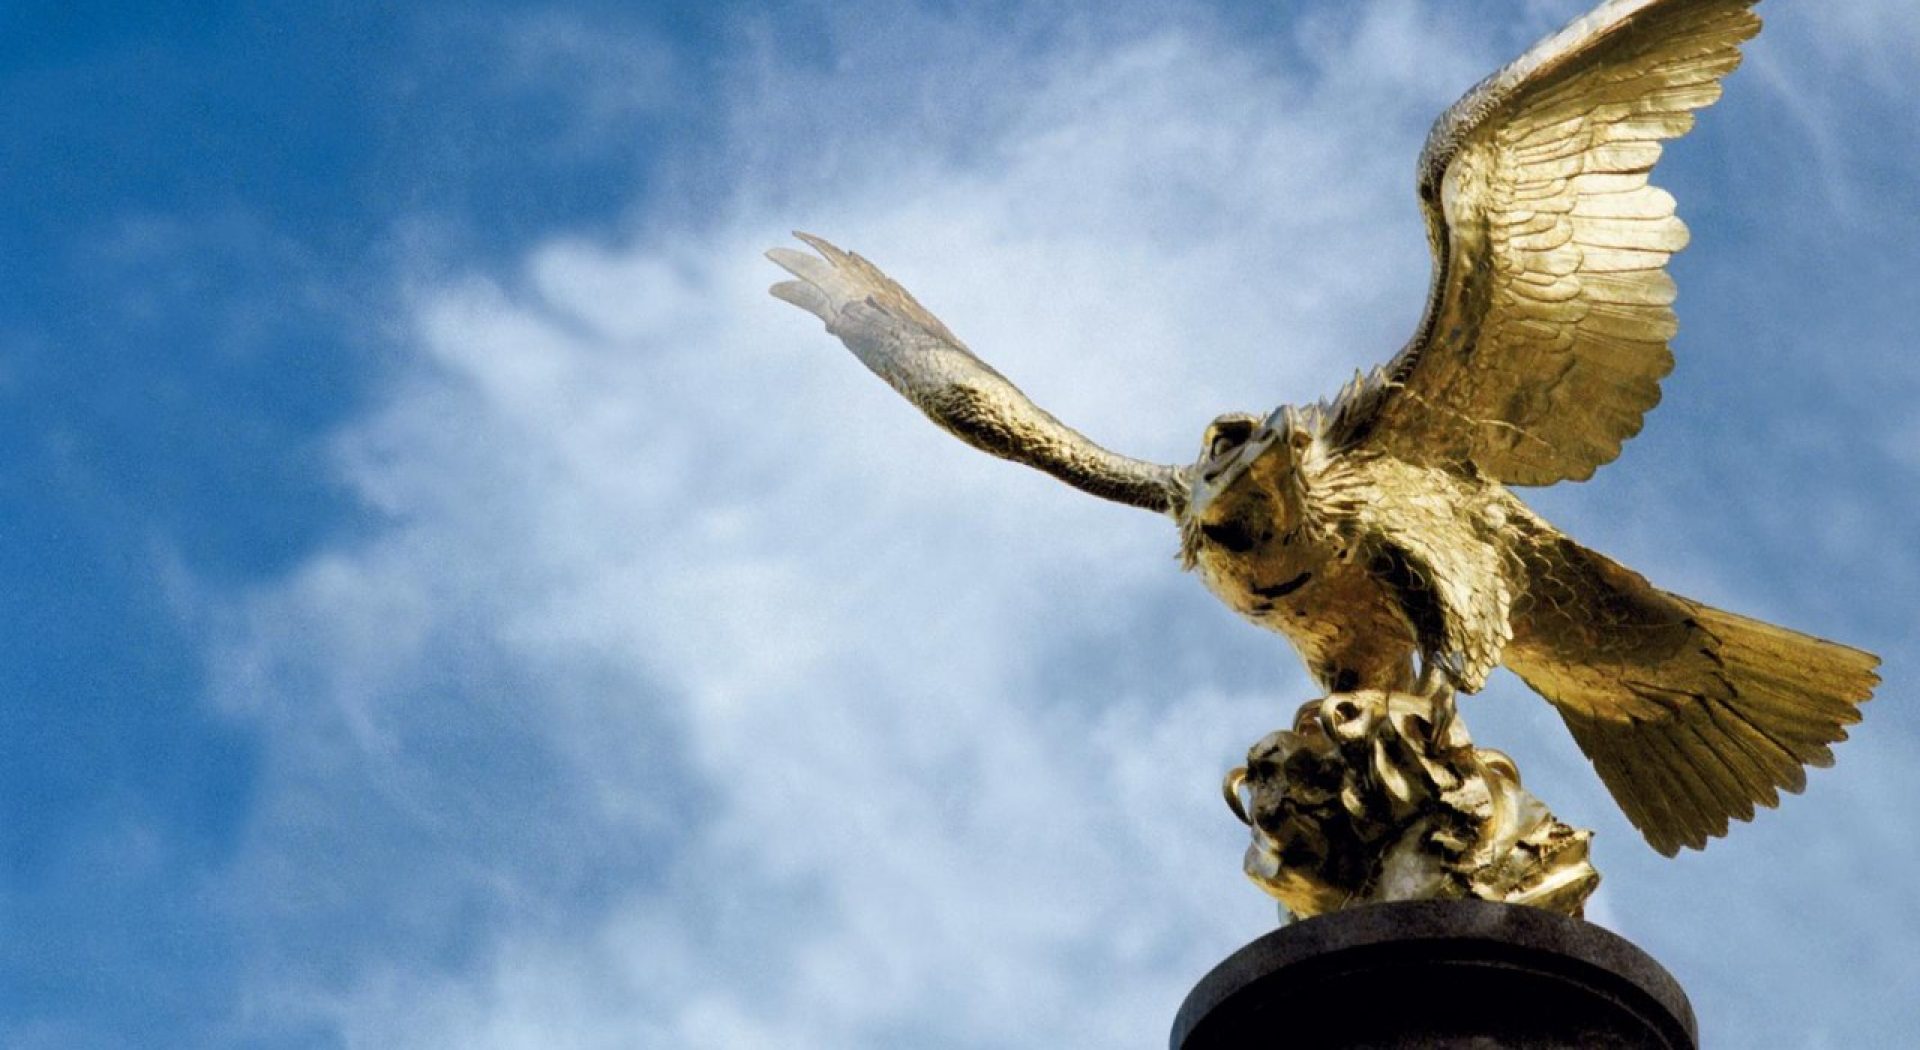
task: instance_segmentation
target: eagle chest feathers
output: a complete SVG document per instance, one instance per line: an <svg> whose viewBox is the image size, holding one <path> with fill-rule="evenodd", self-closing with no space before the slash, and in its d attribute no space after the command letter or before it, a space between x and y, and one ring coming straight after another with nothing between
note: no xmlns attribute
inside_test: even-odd
<svg viewBox="0 0 1920 1050"><path fill-rule="evenodd" d="M1416 654L1445 663L1464 688L1481 686L1509 639L1514 559L1508 555L1516 502L1494 483L1376 455L1326 453L1318 440L1295 439L1297 449L1247 448L1253 458L1223 487L1198 486L1183 529L1185 560L1214 594L1240 614L1290 639L1315 677L1330 689L1405 689L1412 684Z"/></svg>

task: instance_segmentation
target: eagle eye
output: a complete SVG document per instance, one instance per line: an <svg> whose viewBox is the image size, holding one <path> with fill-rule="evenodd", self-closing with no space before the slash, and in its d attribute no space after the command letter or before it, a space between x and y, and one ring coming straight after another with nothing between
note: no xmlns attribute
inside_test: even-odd
<svg viewBox="0 0 1920 1050"><path fill-rule="evenodd" d="M1218 458L1246 443L1254 431L1254 422L1248 419L1230 418L1215 421L1208 429L1206 437L1206 452L1209 459Z"/></svg>

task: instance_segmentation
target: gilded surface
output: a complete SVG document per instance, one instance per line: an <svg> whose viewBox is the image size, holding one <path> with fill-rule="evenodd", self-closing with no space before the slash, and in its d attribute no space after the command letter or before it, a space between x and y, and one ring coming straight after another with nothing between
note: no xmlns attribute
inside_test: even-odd
<svg viewBox="0 0 1920 1050"><path fill-rule="evenodd" d="M1229 803L1253 831L1244 866L1249 877L1299 918L1360 904L1399 900L1471 898L1540 907L1578 917L1600 879L1587 857L1591 833L1563 824L1523 787L1512 762L1500 752L1475 748L1453 711L1450 694L1442 690L1427 695L1375 692L1336 694L1303 706L1292 730L1272 733L1251 748L1246 766L1233 771L1226 786Z"/></svg>
<svg viewBox="0 0 1920 1050"><path fill-rule="evenodd" d="M1699 846L1804 784L1804 766L1825 764L1877 683L1875 656L1673 595L1565 536L1527 509L1506 487L1585 479L1638 430L1672 364L1673 283L1664 266L1687 239L1671 197L1648 181L1665 140L1682 135L1740 61L1739 46L1760 29L1752 0L1609 0L1479 85L1438 120L1419 161L1418 184L1436 264L1426 312L1411 341L1384 367L1357 379L1329 403L1217 418L1190 466L1156 465L1106 451L1038 407L869 261L805 235L817 254L777 248L769 256L795 276L772 292L820 317L855 355L936 423L975 447L1036 468L1101 497L1167 514L1178 524L1183 561L1231 608L1290 639L1322 686L1335 692L1447 685L1472 693L1502 664L1553 704L1630 820L1661 853Z"/></svg>

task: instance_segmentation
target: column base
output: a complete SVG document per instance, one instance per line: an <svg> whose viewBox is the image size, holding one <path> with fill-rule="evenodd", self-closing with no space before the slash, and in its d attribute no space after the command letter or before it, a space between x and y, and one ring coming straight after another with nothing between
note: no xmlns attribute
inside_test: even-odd
<svg viewBox="0 0 1920 1050"><path fill-rule="evenodd" d="M1170 1046L1175 1050L1264 1050L1268 1048L1476 1048L1633 1048L1697 1050L1697 1031L1692 1009L1678 983L1651 957L1626 940L1591 923L1530 907L1473 900L1431 900L1368 905L1296 922L1256 939L1214 968L1189 994L1176 1017Z"/></svg>

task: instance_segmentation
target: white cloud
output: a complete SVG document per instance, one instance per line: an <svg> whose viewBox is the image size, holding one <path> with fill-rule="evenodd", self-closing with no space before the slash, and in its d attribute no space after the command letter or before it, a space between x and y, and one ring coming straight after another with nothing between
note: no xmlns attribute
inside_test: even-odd
<svg viewBox="0 0 1920 1050"><path fill-rule="evenodd" d="M1427 267L1408 183L1424 124L1483 60L1420 6L1393 4L1303 27L1319 63L1291 70L1201 19L1109 36L1084 23L1058 50L1020 51L991 25L895 13L881 26L839 27L832 73L785 64L772 42L741 76L728 159L729 204L700 218L656 202L625 241L553 240L513 273L425 284L412 297L410 361L379 408L338 438L341 477L386 523L232 606L220 647L221 699L263 726L270 759L254 831L231 879L237 908L262 916L258 1025L282 1010L334 1027L354 1046L848 1046L1157 1045L1189 984L1272 913L1236 871L1241 841L1214 788L1237 751L1286 719L1309 687L1283 643L1236 622L1176 571L1167 522L1094 501L962 447L920 420L803 315L765 296L775 272L758 254L798 224L878 259L1038 401L1118 449L1183 459L1214 412L1310 398L1389 353L1413 322ZM1519 733L1530 783L1564 810L1606 805L1544 706L1509 695L1468 709L1476 725ZM1626 872L1608 904L1637 935L1692 905L1630 905L1655 885L1710 886L1730 847L1656 872L1608 810L1608 847ZM325 965L300 961L301 930L355 908L383 931L336 930L347 946ZM907 39L936 40L914 65L888 56ZM1884 844L1910 859L1910 834Z"/></svg>

